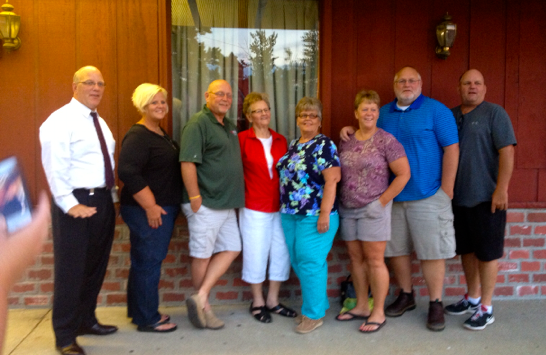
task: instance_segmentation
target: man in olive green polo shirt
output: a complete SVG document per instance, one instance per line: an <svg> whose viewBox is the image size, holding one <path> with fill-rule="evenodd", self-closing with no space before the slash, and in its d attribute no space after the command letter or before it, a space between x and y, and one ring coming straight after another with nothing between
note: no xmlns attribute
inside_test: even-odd
<svg viewBox="0 0 546 355"><path fill-rule="evenodd" d="M189 247L192 260L191 267L192 281L197 293L187 299L188 315L193 325L198 328L218 329L224 327L224 322L215 317L208 300L211 289L225 272L241 251L241 241L234 208L244 207L244 181L240 150L236 127L226 116L232 104L232 89L226 80L216 80L210 84L205 95L206 105L188 121L182 132L180 158L182 175L185 188L182 207L188 221L188 227L190 236Z"/></svg>

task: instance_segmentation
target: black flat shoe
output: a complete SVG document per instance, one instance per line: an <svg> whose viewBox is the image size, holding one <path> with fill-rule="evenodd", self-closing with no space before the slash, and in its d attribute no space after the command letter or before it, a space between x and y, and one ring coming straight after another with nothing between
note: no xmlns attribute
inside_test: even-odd
<svg viewBox="0 0 546 355"><path fill-rule="evenodd" d="M173 323L159 322L153 325L141 326L137 326L137 330L141 332L146 332L165 333L172 332L176 330L177 329L177 325ZM167 324L172 324L175 326L174 327L166 329L157 329L161 326L165 325Z"/></svg>
<svg viewBox="0 0 546 355"><path fill-rule="evenodd" d="M82 327L78 330L77 334L80 335L95 335L102 336L111 334L115 333L118 329L118 327L117 326L109 325L103 325L99 323L97 323L91 327Z"/></svg>
<svg viewBox="0 0 546 355"><path fill-rule="evenodd" d="M297 317L297 312L281 303L278 304L278 305L272 308L268 308L268 312L278 314L286 317L293 318Z"/></svg>
<svg viewBox="0 0 546 355"><path fill-rule="evenodd" d="M272 321L271 316L266 306L254 307L253 308L253 303L251 303L249 311L253 315L255 319L263 323L271 323ZM255 314L252 312L257 312L255 311L259 311L260 312Z"/></svg>

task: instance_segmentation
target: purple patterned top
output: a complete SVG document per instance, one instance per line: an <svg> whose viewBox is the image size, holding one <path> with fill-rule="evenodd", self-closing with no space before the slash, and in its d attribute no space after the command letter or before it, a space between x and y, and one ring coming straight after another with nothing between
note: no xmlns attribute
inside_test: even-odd
<svg viewBox="0 0 546 355"><path fill-rule="evenodd" d="M342 175L340 187L340 201L343 207L348 208L360 208L379 198L384 191L388 188L390 173L389 164L398 159L406 156L403 146L398 142L394 136L379 128L377 132L369 139L365 141L358 141L353 134L349 141L340 143L340 149L341 171Z"/></svg>

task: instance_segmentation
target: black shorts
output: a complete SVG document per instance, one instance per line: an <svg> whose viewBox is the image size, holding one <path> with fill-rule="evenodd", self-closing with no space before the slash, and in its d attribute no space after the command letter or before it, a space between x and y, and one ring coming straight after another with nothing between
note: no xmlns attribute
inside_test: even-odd
<svg viewBox="0 0 546 355"><path fill-rule="evenodd" d="M498 259L503 256L504 240L506 221L506 211L497 210L495 213L491 213L491 202L484 202L470 208L453 205L455 234L456 240L456 254L461 255L471 253L475 254L478 260L486 262Z"/></svg>

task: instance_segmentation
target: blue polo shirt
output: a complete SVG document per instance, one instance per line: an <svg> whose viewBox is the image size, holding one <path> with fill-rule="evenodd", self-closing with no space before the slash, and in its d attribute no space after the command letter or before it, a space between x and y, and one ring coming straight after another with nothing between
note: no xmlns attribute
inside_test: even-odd
<svg viewBox="0 0 546 355"><path fill-rule="evenodd" d="M443 147L458 143L458 135L456 123L452 112L443 104L422 94L404 111L399 109L396 104L397 99L381 108L377 126L392 134L403 146L406 152L411 171L411 178L403 190L393 201L397 202L418 200L433 196L441 185L443 151Z"/></svg>

